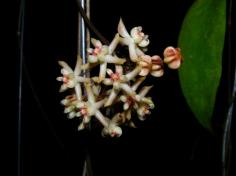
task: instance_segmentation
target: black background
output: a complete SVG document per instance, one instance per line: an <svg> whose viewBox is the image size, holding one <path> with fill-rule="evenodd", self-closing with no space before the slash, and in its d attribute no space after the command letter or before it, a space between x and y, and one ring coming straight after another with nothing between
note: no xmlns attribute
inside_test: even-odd
<svg viewBox="0 0 236 176"><path fill-rule="evenodd" d="M25 69L23 77L22 132L21 171L23 176L50 175L64 175L68 176L81 175L85 153L88 149L90 154L94 176L135 175L185 175L196 176L209 175L216 176L221 175L221 135L213 135L202 127L194 117L185 101L180 88L177 71L167 69L163 77L156 79L151 78L147 81L155 86L150 93L156 106L149 118L142 123L138 123L138 129L123 128L123 135L118 139L112 139L102 138L100 134L101 127L97 127L89 131L77 132L77 121L67 119L60 102L64 95L58 92L60 85L55 78L60 75L60 68L56 61L65 59L72 67L75 63L77 50L77 7L75 1L60 1L52 0L26 1L24 51L24 65ZM117 24L121 16L128 29L139 25L143 26L144 32L149 35L151 41L148 53L162 55L164 48L171 45L176 47L178 36L183 19L193 0L160 0L156 1L148 0L141 1L129 0L91 0L91 21L110 42L116 32ZM221 122L221 111L215 119Z"/></svg>

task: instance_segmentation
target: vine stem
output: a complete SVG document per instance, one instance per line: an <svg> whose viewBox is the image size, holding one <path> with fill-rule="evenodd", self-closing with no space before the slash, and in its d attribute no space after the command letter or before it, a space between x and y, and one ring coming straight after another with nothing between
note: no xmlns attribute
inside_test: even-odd
<svg viewBox="0 0 236 176"><path fill-rule="evenodd" d="M24 52L24 35L25 29L24 31L25 25L25 0L22 0L20 1L19 14L18 30L17 32L19 44L19 68L18 95L18 100L17 119L17 176L21 176L22 170L21 168L22 162L21 150L22 146L21 142L22 142L21 138L22 130L22 102L23 84L23 70Z"/></svg>
<svg viewBox="0 0 236 176"><path fill-rule="evenodd" d="M76 57L82 57L82 64L86 64L87 62L87 48L89 48L90 42L90 36L85 24L97 35L104 41L105 40L104 38L96 29L91 23L89 19L90 15L90 0L76 0L78 7L79 12L78 17L78 39L77 48L78 56ZM92 167L90 156L88 149L85 149L85 157L83 169L82 176L93 176ZM90 71L83 71L83 73L82 73L84 77L88 77L90 73L88 72ZM91 128L90 123L89 125L89 131ZM86 93L86 91L82 91L84 92L85 95Z"/></svg>
<svg viewBox="0 0 236 176"><path fill-rule="evenodd" d="M107 45L109 45L109 41L102 35L90 21L86 14L86 13L83 8L81 4L81 0L76 0L79 12L83 18L85 23L90 30L90 31L94 33L101 42Z"/></svg>
<svg viewBox="0 0 236 176"><path fill-rule="evenodd" d="M228 176L230 171L231 160L232 140L231 138L232 120L234 108L236 89L236 68L235 63L233 60L232 45L233 47L232 30L232 4L232 0L228 0L227 3L227 23L226 30L227 28L226 38L228 66L228 92L228 96L229 106L226 118L225 123L223 134L222 145L222 176Z"/></svg>

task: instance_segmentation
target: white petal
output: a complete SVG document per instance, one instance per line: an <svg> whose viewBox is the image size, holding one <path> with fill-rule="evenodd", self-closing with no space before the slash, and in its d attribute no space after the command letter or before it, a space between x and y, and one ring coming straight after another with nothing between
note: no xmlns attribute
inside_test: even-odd
<svg viewBox="0 0 236 176"><path fill-rule="evenodd" d="M149 67L151 63L149 63L145 61L140 60L142 61L139 62L140 66L145 67L149 68L147 67Z"/></svg>
<svg viewBox="0 0 236 176"><path fill-rule="evenodd" d="M63 77L57 77L56 80L59 81L63 81Z"/></svg>
<svg viewBox="0 0 236 176"><path fill-rule="evenodd" d="M130 127L133 128L137 128L134 123L135 122L130 121L129 124Z"/></svg>
<svg viewBox="0 0 236 176"><path fill-rule="evenodd" d="M181 64L181 60L176 60L171 62L168 64L168 66L169 68L174 69L178 69L179 68Z"/></svg>
<svg viewBox="0 0 236 176"><path fill-rule="evenodd" d="M64 109L64 113L69 113L75 108L72 106L70 106Z"/></svg>
<svg viewBox="0 0 236 176"><path fill-rule="evenodd" d="M139 120L144 121L146 119L144 117L146 116L143 115L138 115Z"/></svg>
<svg viewBox="0 0 236 176"><path fill-rule="evenodd" d="M122 19L120 17L120 20L118 26L118 32L121 36L125 38L129 38L130 36L127 31L124 24Z"/></svg>
<svg viewBox="0 0 236 176"><path fill-rule="evenodd" d="M103 100L96 102L95 107L97 108L95 109L100 109L104 104L106 101L106 99L103 99Z"/></svg>
<svg viewBox="0 0 236 176"><path fill-rule="evenodd" d="M101 86L99 85L95 86L97 85L93 85L92 88L93 92L97 97L101 91Z"/></svg>
<svg viewBox="0 0 236 176"><path fill-rule="evenodd" d="M113 83L113 88L117 91L121 90L120 89L120 82L116 81L114 82Z"/></svg>
<svg viewBox="0 0 236 176"><path fill-rule="evenodd" d="M85 102L78 102L76 105L77 108L82 108L86 106L87 106Z"/></svg>
<svg viewBox="0 0 236 176"><path fill-rule="evenodd" d="M62 75L66 75L73 74L73 71L72 70L68 70L64 68L63 69L62 67L61 72Z"/></svg>
<svg viewBox="0 0 236 176"><path fill-rule="evenodd" d="M142 55L141 58L141 63L142 61L148 64L149 66L152 62L152 57L149 55Z"/></svg>
<svg viewBox="0 0 236 176"><path fill-rule="evenodd" d="M129 120L131 119L131 110L129 110L125 112L126 119Z"/></svg>
<svg viewBox="0 0 236 176"><path fill-rule="evenodd" d="M162 68L161 65L152 65L152 70L160 70Z"/></svg>
<svg viewBox="0 0 236 176"><path fill-rule="evenodd" d="M94 49L90 48L87 49L88 54L92 54Z"/></svg>
<svg viewBox="0 0 236 176"><path fill-rule="evenodd" d="M120 38L119 40L121 45L123 45L128 46L129 44L132 40L129 38Z"/></svg>
<svg viewBox="0 0 236 176"><path fill-rule="evenodd" d="M90 116L84 116L83 119L83 123L87 124L88 123L90 122L91 118Z"/></svg>
<svg viewBox="0 0 236 176"><path fill-rule="evenodd" d="M109 49L107 45L103 45L100 53L99 54L100 56L104 56L108 54L109 53Z"/></svg>
<svg viewBox="0 0 236 176"><path fill-rule="evenodd" d="M135 100L138 102L140 102L142 97L138 94L135 95Z"/></svg>
<svg viewBox="0 0 236 176"><path fill-rule="evenodd" d="M122 134L122 129L118 126L114 126L113 128L112 126L112 130L111 128L109 132L111 136L112 137L120 137Z"/></svg>
<svg viewBox="0 0 236 176"><path fill-rule="evenodd" d="M123 108L125 110L127 110L129 108L129 104L128 103L124 103Z"/></svg>
<svg viewBox="0 0 236 176"><path fill-rule="evenodd" d="M88 58L88 62L91 63L97 63L98 61L98 60L97 56L91 55L89 55Z"/></svg>
<svg viewBox="0 0 236 176"><path fill-rule="evenodd" d="M104 137L108 135L109 133L108 134L108 129L107 128L103 128L102 132L101 130L101 135Z"/></svg>
<svg viewBox="0 0 236 176"><path fill-rule="evenodd" d="M68 99L63 99L61 102L62 105L67 105L69 103Z"/></svg>
<svg viewBox="0 0 236 176"><path fill-rule="evenodd" d="M136 48L136 52L139 57L145 55L143 51L137 47Z"/></svg>
<svg viewBox="0 0 236 176"><path fill-rule="evenodd" d="M98 79L100 78L96 76L97 77L93 77L91 78L94 82L98 83L102 82Z"/></svg>
<svg viewBox="0 0 236 176"><path fill-rule="evenodd" d="M159 77L163 76L164 72L162 68L161 70L155 71L151 71L151 75L155 77Z"/></svg>
<svg viewBox="0 0 236 176"><path fill-rule="evenodd" d="M140 31L142 31L142 27L140 25L139 27L135 27L131 29L131 33L130 31L131 36L135 42L135 43L139 43L143 40L144 34Z"/></svg>
<svg viewBox="0 0 236 176"><path fill-rule="evenodd" d="M144 116L145 117L144 109L145 108L141 107L137 110L138 116L138 117L141 121L145 120Z"/></svg>
<svg viewBox="0 0 236 176"><path fill-rule="evenodd" d="M119 37L120 39L119 34L116 34L114 38L110 44L109 47L109 54L112 54L117 46L119 42Z"/></svg>
<svg viewBox="0 0 236 176"><path fill-rule="evenodd" d="M93 92L91 88L91 84L85 83L85 87L88 99L89 102L94 103L95 102L95 98Z"/></svg>
<svg viewBox="0 0 236 176"><path fill-rule="evenodd" d="M104 62L116 64L123 64L123 63L127 61L124 59L120 59L120 58L109 55L106 55L104 58Z"/></svg>
<svg viewBox="0 0 236 176"><path fill-rule="evenodd" d="M141 76L147 76L149 73L149 69L147 68L142 68L139 74Z"/></svg>
<svg viewBox="0 0 236 176"><path fill-rule="evenodd" d="M82 121L78 127L78 129L79 131L84 129L85 127L83 122Z"/></svg>
<svg viewBox="0 0 236 176"><path fill-rule="evenodd" d="M133 79L134 78L140 73L141 69L141 67L140 66L136 66L135 69L132 70L132 71L125 75L125 77L126 77L128 81Z"/></svg>
<svg viewBox="0 0 236 176"><path fill-rule="evenodd" d="M139 107L140 106L136 103L135 102L133 106L134 108L135 109L137 110Z"/></svg>
<svg viewBox="0 0 236 176"><path fill-rule="evenodd" d="M106 77L103 81L103 84L108 85L112 85L113 83L113 81L111 79L107 78Z"/></svg>
<svg viewBox="0 0 236 176"><path fill-rule="evenodd" d="M109 96L107 101L104 106L106 107L111 105L113 103L119 92L114 89L113 88Z"/></svg>
<svg viewBox="0 0 236 176"><path fill-rule="evenodd" d="M133 96L134 94L135 96L135 91L131 90L133 89L127 84L124 83L120 84L121 89L126 93L129 95Z"/></svg>
<svg viewBox="0 0 236 176"><path fill-rule="evenodd" d="M115 67L116 73L120 74L118 75L123 75L123 67L119 65L116 65Z"/></svg>
<svg viewBox="0 0 236 176"><path fill-rule="evenodd" d="M155 106L151 98L152 97L145 98L147 97L143 97L142 99L142 103L148 104L148 105L150 109L154 109Z"/></svg>
<svg viewBox="0 0 236 176"><path fill-rule="evenodd" d="M81 101L82 99L82 90L80 84L76 84L75 89L76 95L78 100Z"/></svg>
<svg viewBox="0 0 236 176"><path fill-rule="evenodd" d="M176 49L174 47L170 46L166 48L165 49L163 54L165 58L166 57L172 56L176 54Z"/></svg>
<svg viewBox="0 0 236 176"><path fill-rule="evenodd" d="M68 88L74 88L75 87L75 83L73 79L72 81L71 79L66 83L68 84L66 84Z"/></svg>
<svg viewBox="0 0 236 176"><path fill-rule="evenodd" d="M68 71L68 72L73 73L73 70L71 68L66 62L62 61L58 61L59 65L60 65Z"/></svg>
<svg viewBox="0 0 236 176"><path fill-rule="evenodd" d="M122 102L126 102L127 100L127 96L123 95L122 96L121 94L120 99Z"/></svg>
<svg viewBox="0 0 236 176"><path fill-rule="evenodd" d="M81 112L77 112L76 115L76 117L81 117L82 116Z"/></svg>
<svg viewBox="0 0 236 176"><path fill-rule="evenodd" d="M81 76L77 76L76 79L78 82L89 83L90 82L90 78L83 77Z"/></svg>
<svg viewBox="0 0 236 176"><path fill-rule="evenodd" d="M76 115L76 113L74 112L70 112L68 116L69 119L73 119Z"/></svg>
<svg viewBox="0 0 236 176"><path fill-rule="evenodd" d="M104 127L108 127L108 121L109 123L108 119L106 119L102 113L98 110L98 112L97 110L95 116Z"/></svg>
<svg viewBox="0 0 236 176"><path fill-rule="evenodd" d="M111 76L113 73L114 72L110 69L107 69L106 71L109 76Z"/></svg>
<svg viewBox="0 0 236 176"><path fill-rule="evenodd" d="M132 88L131 86L132 90L136 91L137 89L140 85L145 79L147 77L142 77L137 80L135 82L132 86Z"/></svg>
<svg viewBox="0 0 236 176"><path fill-rule="evenodd" d="M174 56L168 56L170 57L166 57L164 58L164 62L168 64L169 63L175 60L176 57Z"/></svg>
<svg viewBox="0 0 236 176"><path fill-rule="evenodd" d="M64 84L62 84L60 88L59 92L63 92L69 88Z"/></svg>
<svg viewBox="0 0 236 176"><path fill-rule="evenodd" d="M141 47L147 47L148 46L150 42L149 39L145 39L141 41L138 45Z"/></svg>
<svg viewBox="0 0 236 176"><path fill-rule="evenodd" d="M101 64L100 65L100 69L99 76L99 80L102 81L105 79L106 73L107 63L105 62Z"/></svg>
<svg viewBox="0 0 236 176"><path fill-rule="evenodd" d="M121 122L124 117L124 114L122 113L119 113L115 114L112 118L110 123L112 123L117 124Z"/></svg>
<svg viewBox="0 0 236 176"><path fill-rule="evenodd" d="M129 54L131 61L136 62L137 62L138 58L136 51L136 48L134 47L136 47L134 43L135 42L130 42L129 45Z"/></svg>
<svg viewBox="0 0 236 176"><path fill-rule="evenodd" d="M100 41L93 38L91 39L91 43L92 43L94 47L98 48L102 48L102 43Z"/></svg>
<svg viewBox="0 0 236 176"><path fill-rule="evenodd" d="M143 87L141 91L139 93L140 97L144 97L150 90L153 86L147 86Z"/></svg>

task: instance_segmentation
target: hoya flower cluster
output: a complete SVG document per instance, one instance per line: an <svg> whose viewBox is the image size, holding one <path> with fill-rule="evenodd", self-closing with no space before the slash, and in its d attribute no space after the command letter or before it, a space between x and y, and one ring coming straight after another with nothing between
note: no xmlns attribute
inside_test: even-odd
<svg viewBox="0 0 236 176"><path fill-rule="evenodd" d="M150 110L154 108L154 104L151 97L146 96L152 87L152 85L140 87L144 82L147 76L161 77L164 73L163 68L163 64L167 64L170 69L177 69L181 66L182 58L179 48L168 47L163 51L164 59L157 55L152 56L145 54L145 52L149 43L148 35L145 35L142 31L142 27L133 27L129 34L121 19L118 26L118 32L109 46L102 44L99 40L91 39L93 47L88 49L88 63L82 65L82 60L79 56L74 70L64 61L58 61L62 68L61 71L62 76L57 78L57 80L63 82L59 92L69 91L69 95L64 98L61 102L65 107L64 111L69 119L78 118L82 119L78 125L78 130L81 130L85 128L92 118L96 118L103 126L102 135L108 135L112 137L118 137L123 133L120 125L127 124L132 127L135 127L133 120L137 116L140 120L144 120L151 112ZM118 47L124 47L128 49L126 56L120 54L117 50ZM90 73L88 77L85 73Z"/></svg>

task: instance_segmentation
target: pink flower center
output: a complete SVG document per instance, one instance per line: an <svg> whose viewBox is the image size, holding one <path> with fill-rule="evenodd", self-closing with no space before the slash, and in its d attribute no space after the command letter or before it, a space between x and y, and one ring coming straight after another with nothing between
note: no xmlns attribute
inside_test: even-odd
<svg viewBox="0 0 236 176"><path fill-rule="evenodd" d="M88 115L88 112L86 107L82 107L81 109L80 107L80 113L84 116Z"/></svg>
<svg viewBox="0 0 236 176"><path fill-rule="evenodd" d="M147 114L151 113L150 112L150 107L147 105L145 105L144 109L144 113Z"/></svg>
<svg viewBox="0 0 236 176"><path fill-rule="evenodd" d="M137 34L138 36L143 37L144 37L144 33L139 30L138 29Z"/></svg>
<svg viewBox="0 0 236 176"><path fill-rule="evenodd" d="M101 52L101 48L97 47L93 50L93 53L91 53L95 56L96 56Z"/></svg>
<svg viewBox="0 0 236 176"><path fill-rule="evenodd" d="M67 76L63 76L63 83L67 84L69 81L69 77Z"/></svg>
<svg viewBox="0 0 236 176"><path fill-rule="evenodd" d="M130 105L132 105L134 102L134 97L130 96L128 96L126 102Z"/></svg>
<svg viewBox="0 0 236 176"><path fill-rule="evenodd" d="M112 136L116 136L119 135L115 132L112 132L111 135Z"/></svg>
<svg viewBox="0 0 236 176"><path fill-rule="evenodd" d="M120 77L119 73L112 73L110 76L113 81L117 81L121 78Z"/></svg>
<svg viewBox="0 0 236 176"><path fill-rule="evenodd" d="M74 95L70 95L66 97L67 100L71 102L75 101L76 100L76 96Z"/></svg>

